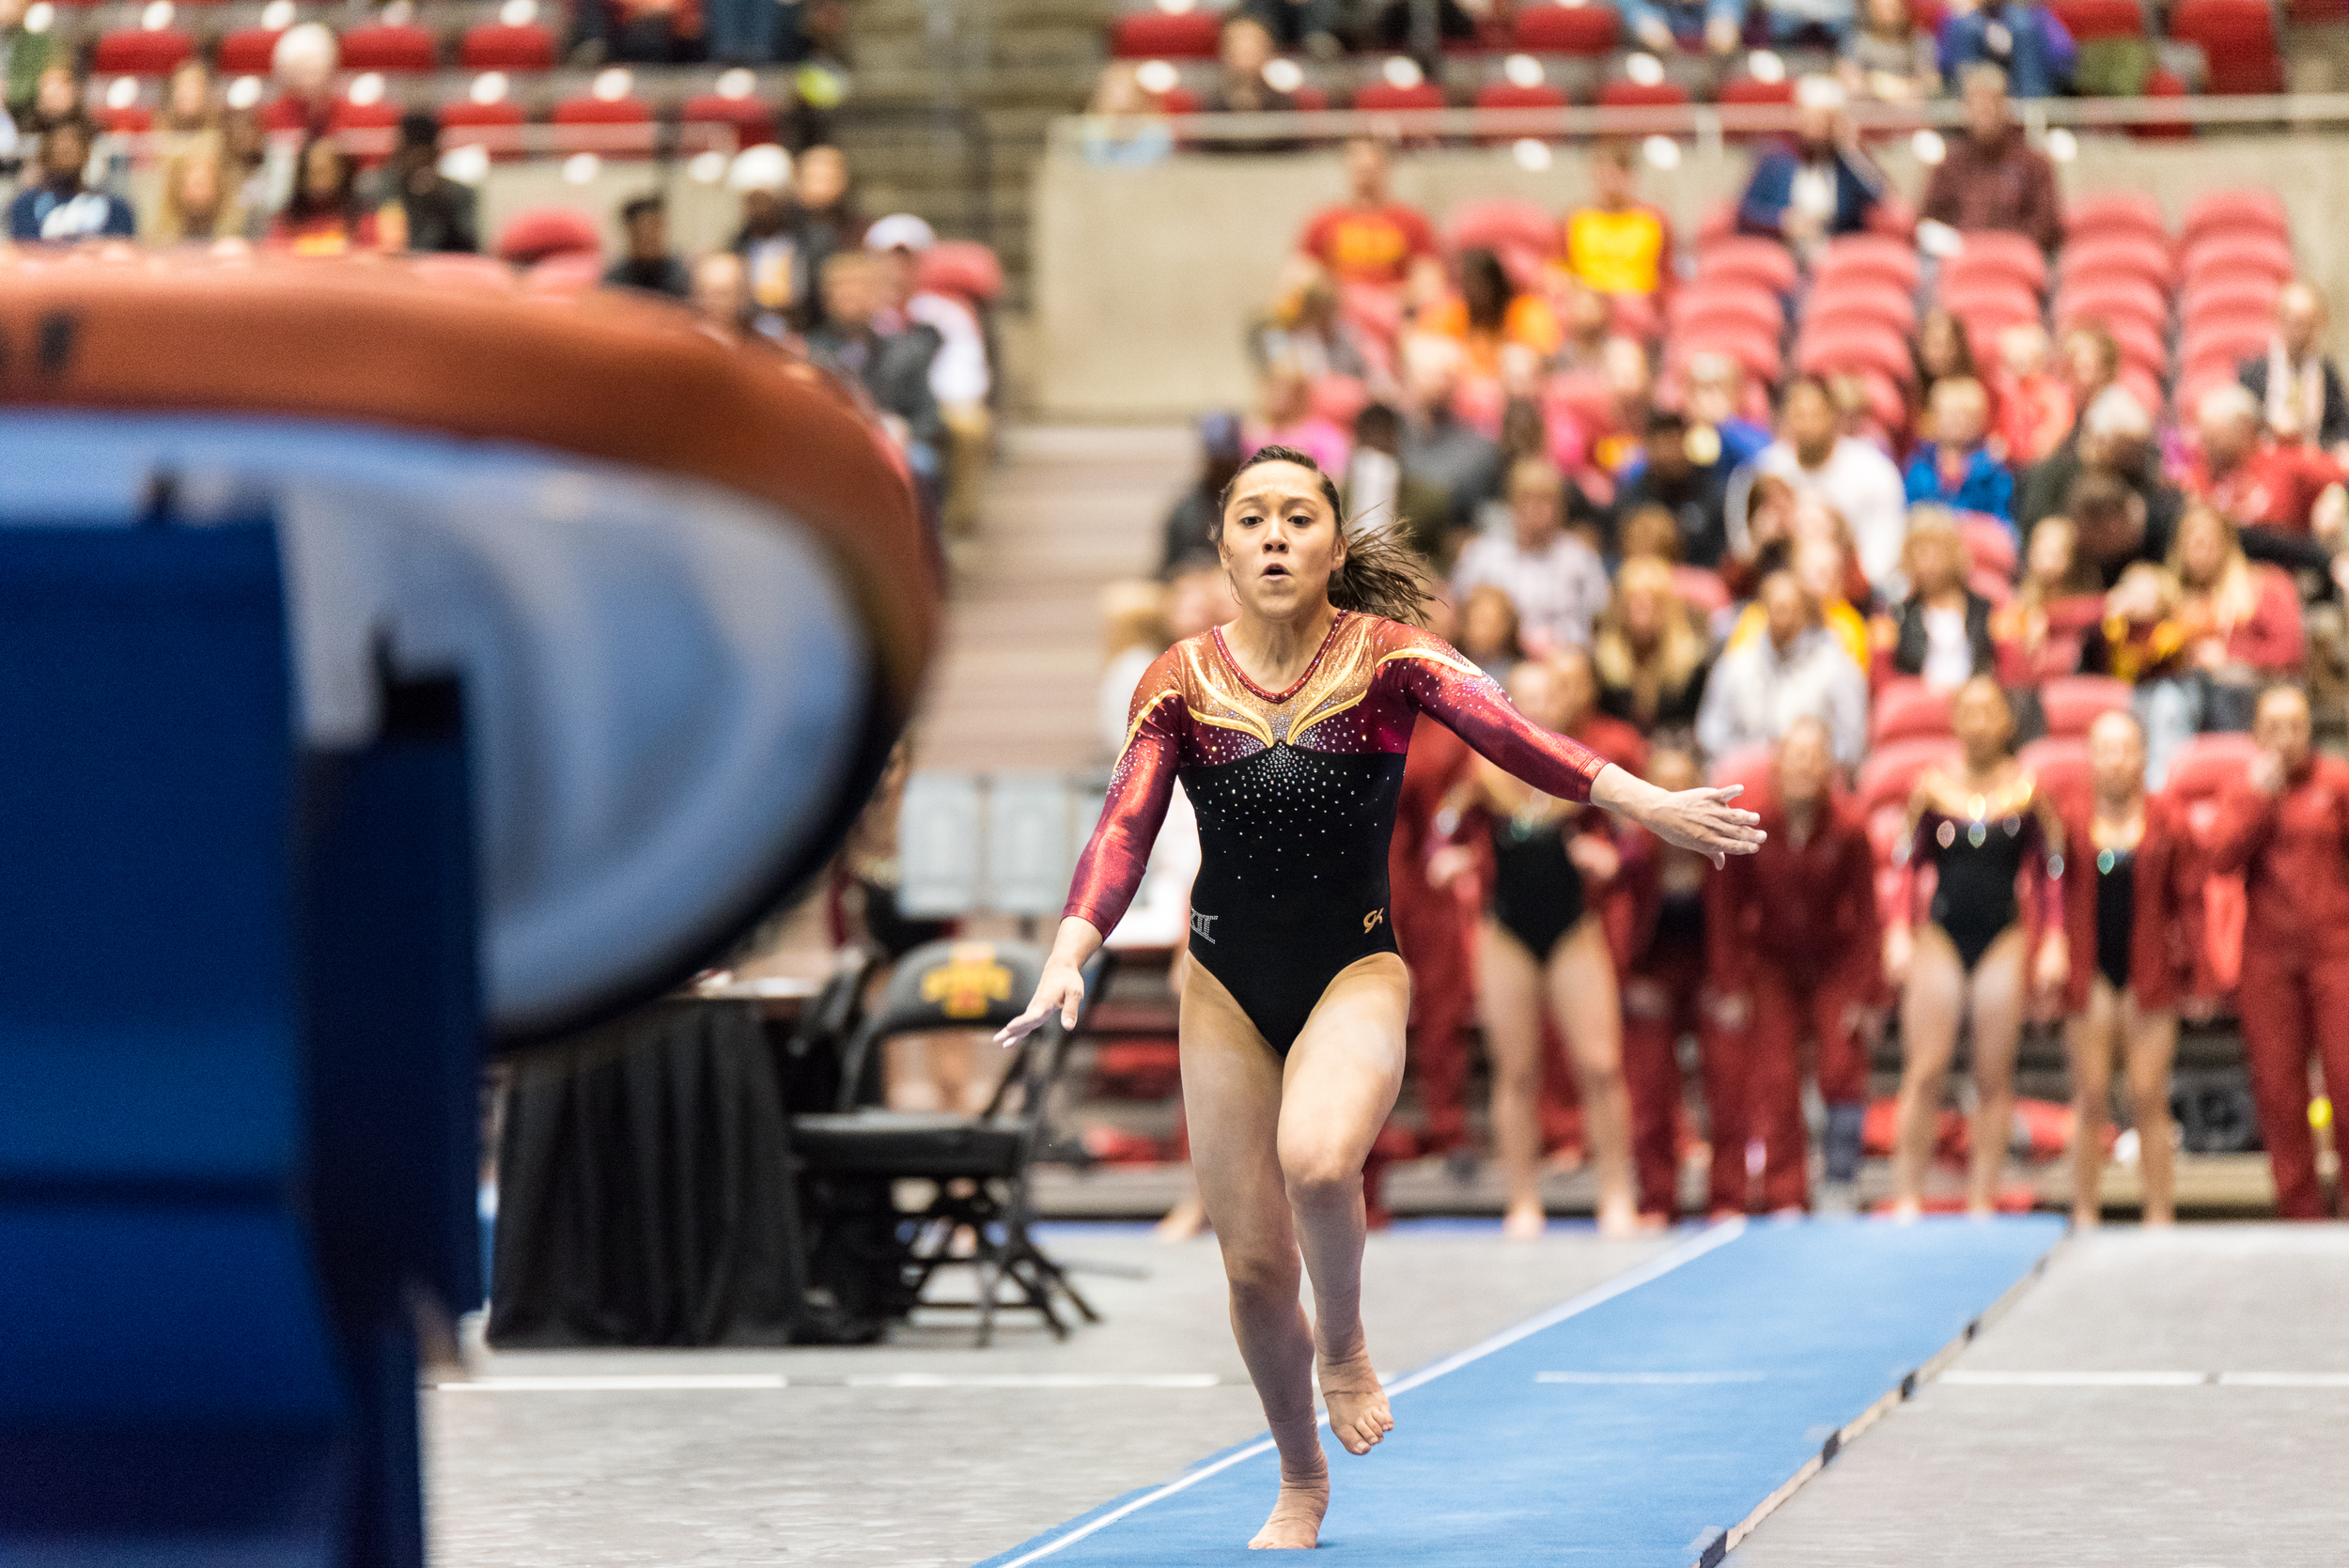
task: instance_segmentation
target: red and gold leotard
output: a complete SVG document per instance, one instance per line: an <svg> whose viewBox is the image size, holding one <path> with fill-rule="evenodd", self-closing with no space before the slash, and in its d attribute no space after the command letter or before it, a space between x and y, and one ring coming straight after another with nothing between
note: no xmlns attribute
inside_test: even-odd
<svg viewBox="0 0 2349 1568"><path fill-rule="evenodd" d="M1197 815L1203 861L1192 894L1192 957L1222 983L1276 1050L1285 1053L1333 976L1366 955L1395 951L1388 908L1388 847L1412 726L1422 712L1445 724L1488 759L1551 796L1583 802L1607 762L1573 740L1532 725L1476 666L1431 634L1369 614L1341 611L1307 672L1284 692L1264 691L1242 675L1218 629L1179 643L1152 665L1136 689L1126 746L1112 776L1104 813L1079 864L1066 911L1107 933L1116 925L1136 888L1178 775Z"/></svg>

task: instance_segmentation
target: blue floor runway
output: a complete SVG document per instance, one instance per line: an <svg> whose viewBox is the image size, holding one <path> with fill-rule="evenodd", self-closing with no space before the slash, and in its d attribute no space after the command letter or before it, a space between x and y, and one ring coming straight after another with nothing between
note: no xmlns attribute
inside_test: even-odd
<svg viewBox="0 0 2349 1568"><path fill-rule="evenodd" d="M1333 1491L1321 1545L1354 1561L1426 1568L1498 1568L1563 1562L1623 1568L1687 1568L1820 1452L1823 1444L1952 1341L2032 1269L2062 1234L2054 1219L1752 1224L1710 1230L1664 1258L1480 1345L1391 1385L1397 1429L1367 1457L1348 1456L1327 1436ZM1134 1493L989 1560L980 1568L1166 1568L1265 1562L1244 1547L1274 1498L1278 1463L1267 1438L1214 1457L1168 1485Z"/></svg>

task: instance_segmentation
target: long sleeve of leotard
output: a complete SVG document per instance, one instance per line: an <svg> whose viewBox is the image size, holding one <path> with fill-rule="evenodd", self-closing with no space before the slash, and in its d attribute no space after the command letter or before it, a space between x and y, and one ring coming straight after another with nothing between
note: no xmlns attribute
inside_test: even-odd
<svg viewBox="0 0 2349 1568"><path fill-rule="evenodd" d="M1179 763L1179 718L1184 699L1173 677L1170 658L1163 658L1144 675L1129 710L1128 740L1111 777L1102 815L1078 863L1063 916L1085 919L1106 939L1122 919L1143 877L1152 847L1169 806Z"/></svg>
<svg viewBox="0 0 2349 1568"><path fill-rule="evenodd" d="M1539 728L1522 716L1492 679L1441 641L1424 633L1401 629L1407 637L1384 657L1383 677L1394 681L1410 706L1444 724L1487 760L1532 786L1559 799L1587 803L1593 784L1609 762L1572 738Z"/></svg>

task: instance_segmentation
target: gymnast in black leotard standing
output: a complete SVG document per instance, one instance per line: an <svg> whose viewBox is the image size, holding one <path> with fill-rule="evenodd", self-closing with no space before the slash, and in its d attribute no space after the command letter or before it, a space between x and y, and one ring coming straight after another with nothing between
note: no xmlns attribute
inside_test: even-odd
<svg viewBox="0 0 2349 1568"><path fill-rule="evenodd" d="M1480 760L1445 802L1455 838L1480 832L1491 847L1492 872L1488 916L1480 939L1477 989L1479 1016L1492 1066L1491 1114L1494 1146L1508 1192L1503 1236L1526 1240L1542 1234L1548 1221L1539 1186L1542 1016L1555 1017L1575 1072L1599 1189L1597 1219L1602 1234L1628 1235L1640 1228L1630 1162L1630 1105L1622 1063L1622 1014L1614 961L1592 897L1621 869L1609 818L1536 789L1493 763ZM1563 672L1547 660L1521 660L1509 678L1509 694L1528 719L1547 729L1563 730L1570 706ZM1430 881L1446 883L1466 871L1467 849L1456 845L1431 860Z"/></svg>
<svg viewBox="0 0 2349 1568"><path fill-rule="evenodd" d="M2034 1000L2052 1002L2069 977L2069 957L2061 894L2065 834L2054 807L2010 751L2014 722L2005 696L1993 678L1977 675L1954 693L1952 723L1964 751L1958 768L1921 776L1911 800L1909 834L1895 862L1903 877L1885 934L1885 973L1900 990L1904 1071L1898 1104L1894 1213L1911 1219L1921 1210L1922 1179L1961 1024L1970 1016L1974 1091L1968 1211L1991 1213L2007 1150L2014 1111L2014 1066L2025 1013ZM1937 873L1928 905L1917 910L1918 889L1928 868ZM2017 901L2018 878L2031 891L2028 905Z"/></svg>
<svg viewBox="0 0 2349 1568"><path fill-rule="evenodd" d="M1081 970L1129 902L1178 773L1199 819L1202 856L1178 1032L1193 1166L1230 1281L1232 1324L1281 1453L1281 1494L1252 1546L1313 1547L1329 1493L1313 1403L1316 1362L1332 1434L1349 1453L1367 1453L1393 1424L1361 1331L1359 1282L1364 1222L1361 1167L1400 1089L1409 984L1388 922L1386 867L1396 797L1412 726L1423 712L1541 790L1625 814L1667 840L1716 856L1750 852L1762 838L1754 815L1728 804L1735 790L1663 791L1529 723L1473 664L1414 626L1423 591L1414 558L1388 533L1345 528L1335 485L1300 451L1270 447L1255 454L1229 485L1210 529L1241 610L1235 622L1173 647L1142 679L1101 821L1081 862L1067 908L1031 1006L997 1037L1008 1045L1057 1013L1073 1028L1084 991ZM1309 1327L1299 1300L1300 1265L1313 1280L1316 1319Z"/></svg>

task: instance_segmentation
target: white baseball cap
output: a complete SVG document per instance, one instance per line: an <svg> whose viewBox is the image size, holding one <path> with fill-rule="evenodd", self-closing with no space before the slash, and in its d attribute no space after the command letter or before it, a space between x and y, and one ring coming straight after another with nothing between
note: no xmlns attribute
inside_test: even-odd
<svg viewBox="0 0 2349 1568"><path fill-rule="evenodd" d="M726 180L728 188L738 192L762 191L779 194L789 187L793 164L788 154L779 146L769 143L747 147L736 155L730 166Z"/></svg>
<svg viewBox="0 0 2349 1568"><path fill-rule="evenodd" d="M936 243L935 232L924 220L912 214L900 213L879 219L867 229L863 246L870 252L882 253L896 249L904 249L918 255L926 253Z"/></svg>

